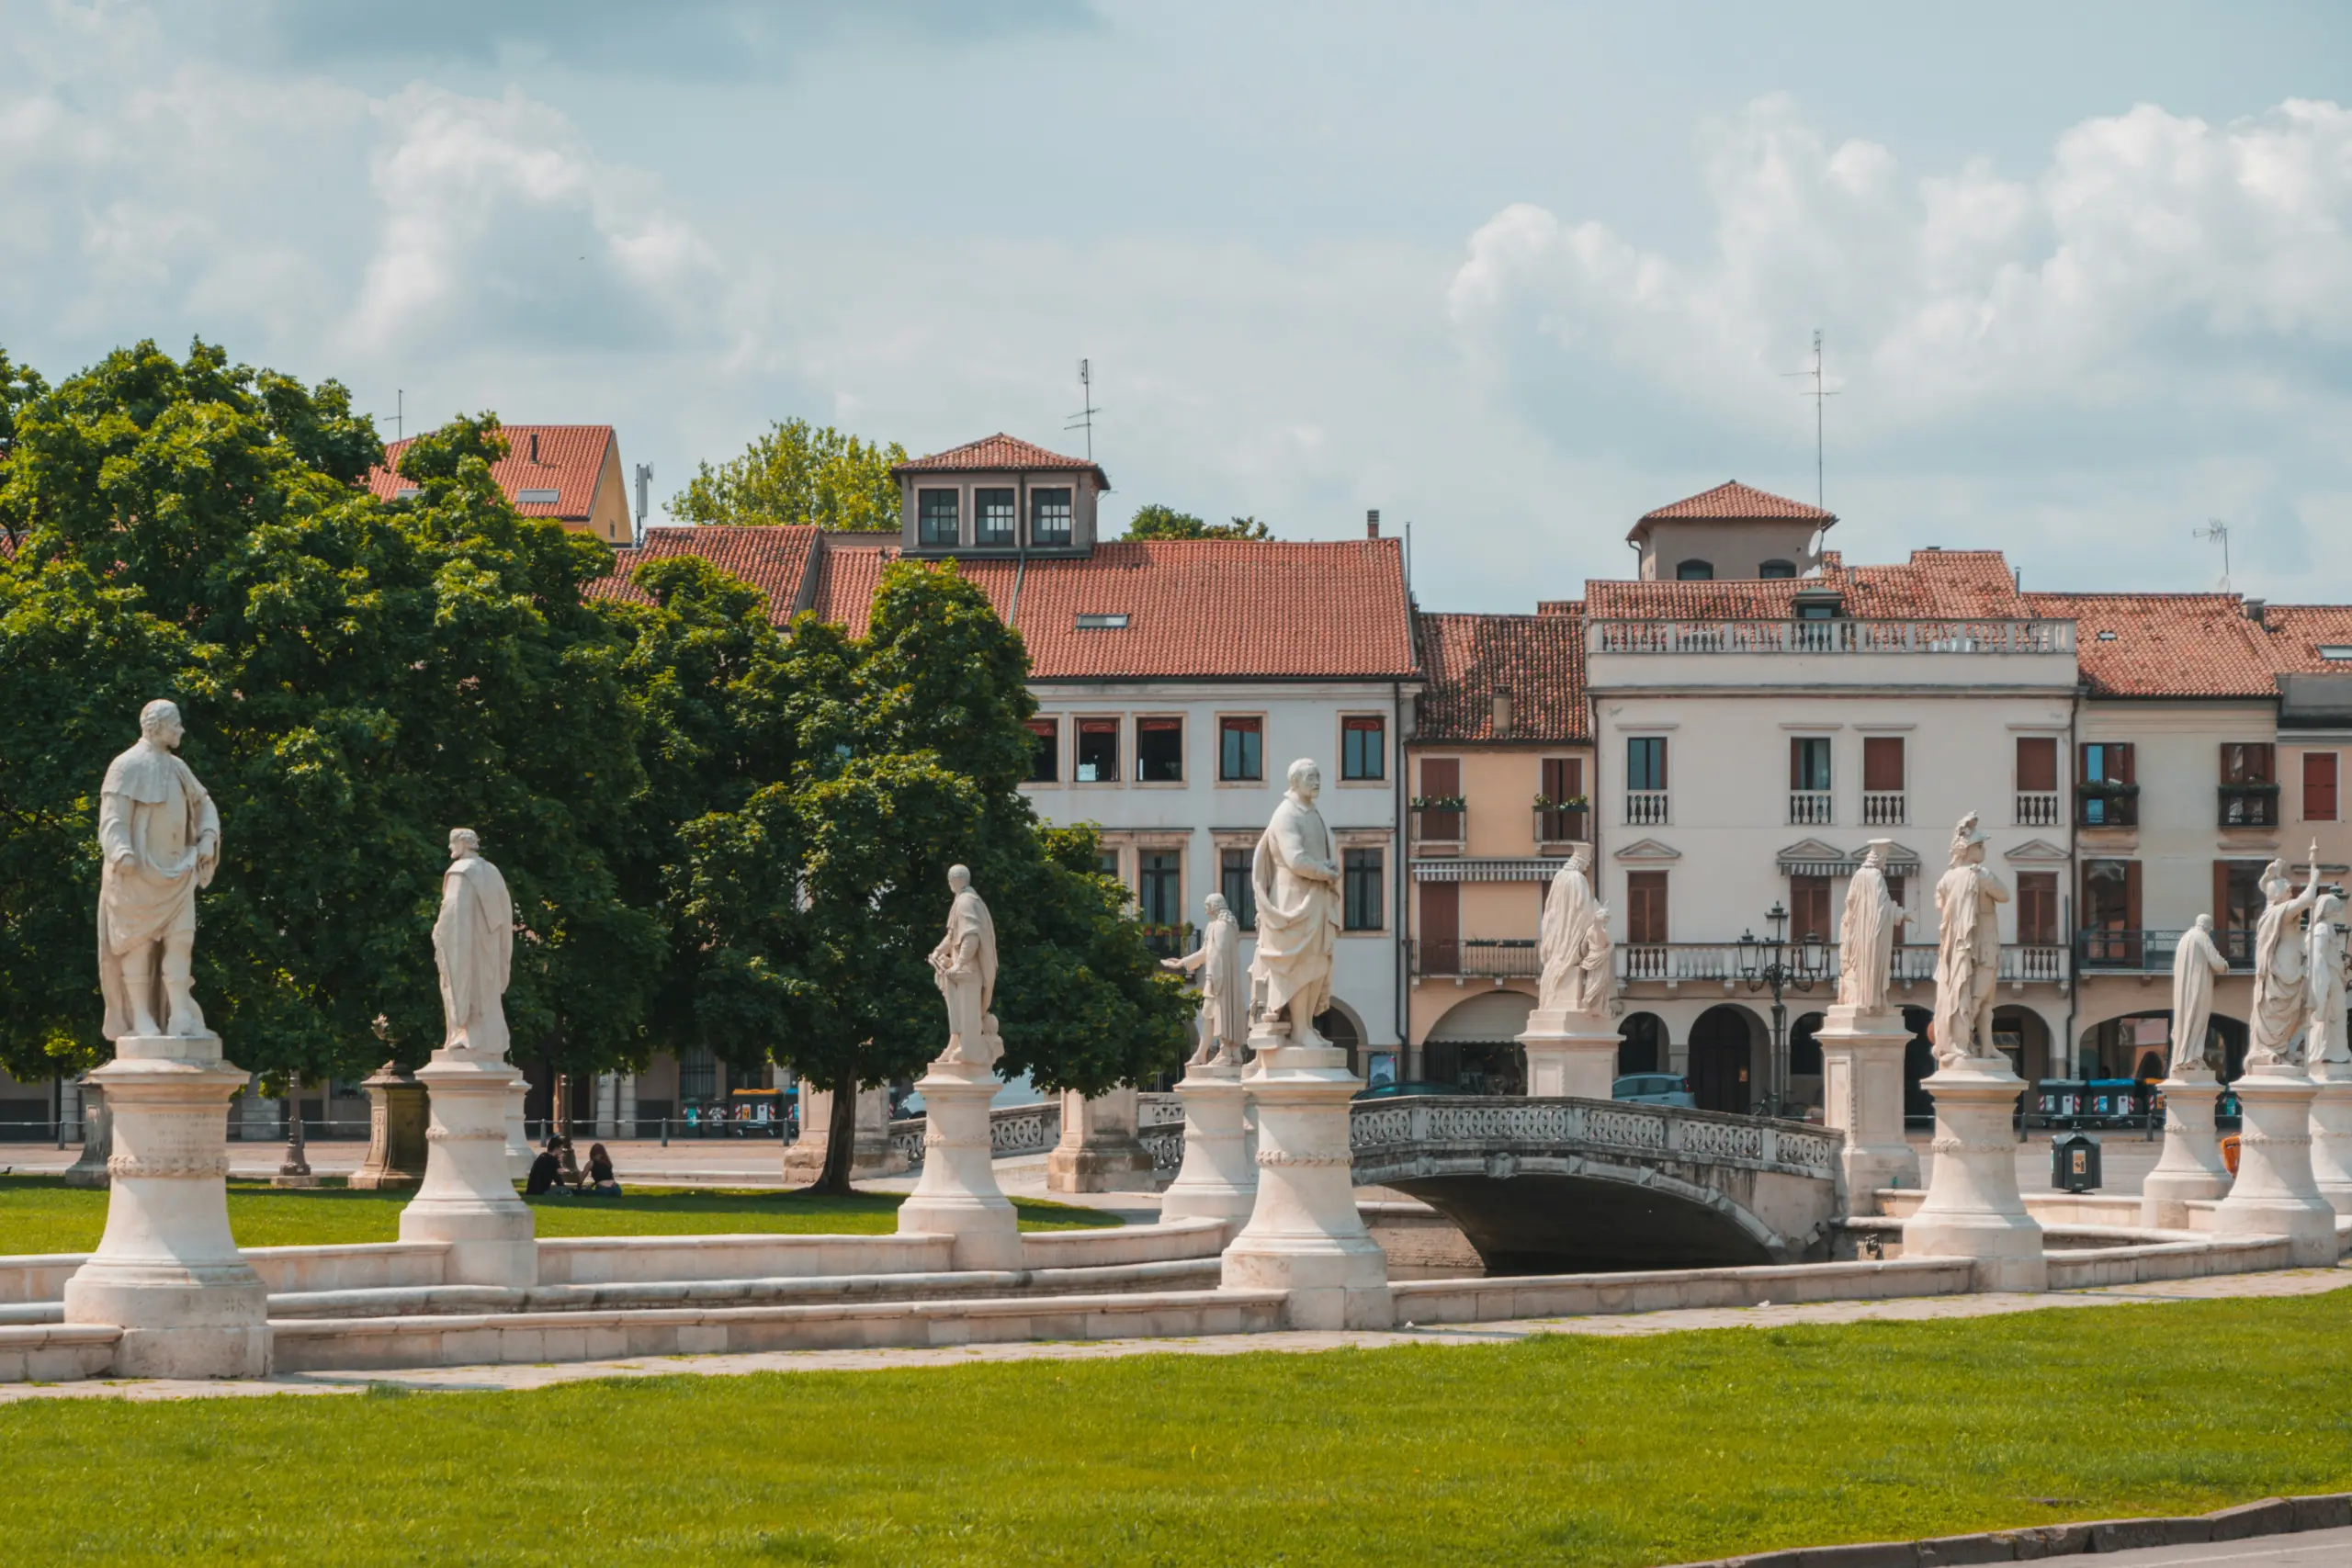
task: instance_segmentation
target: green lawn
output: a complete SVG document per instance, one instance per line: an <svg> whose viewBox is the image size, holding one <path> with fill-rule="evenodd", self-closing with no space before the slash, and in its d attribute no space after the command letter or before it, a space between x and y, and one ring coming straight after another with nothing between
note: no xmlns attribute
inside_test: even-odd
<svg viewBox="0 0 2352 1568"><path fill-rule="evenodd" d="M863 1193L843 1200L796 1190L737 1190L647 1187L616 1200L530 1199L540 1236L738 1233L888 1233L895 1228L899 1194ZM227 1205L233 1235L247 1247L397 1241L398 1216L409 1195L352 1190L338 1187L281 1191L265 1184L232 1182ZM68 1188L57 1178L0 1178L0 1253L83 1252L96 1248L103 1230L107 1194L103 1190ZM1016 1200L1023 1230L1055 1230L1118 1223L1097 1211L1029 1200Z"/></svg>
<svg viewBox="0 0 2352 1568"><path fill-rule="evenodd" d="M2313 1298L2048 1311L1974 1320L1681 1334L1625 1339L1563 1336L1503 1346L976 1365L902 1371L601 1381L530 1393L216 1400L159 1404L81 1400L0 1405L0 1535L13 1562L596 1564L716 1563L952 1564L1656 1564L1761 1548L2213 1507L2268 1495L2352 1488L2352 1292Z"/></svg>

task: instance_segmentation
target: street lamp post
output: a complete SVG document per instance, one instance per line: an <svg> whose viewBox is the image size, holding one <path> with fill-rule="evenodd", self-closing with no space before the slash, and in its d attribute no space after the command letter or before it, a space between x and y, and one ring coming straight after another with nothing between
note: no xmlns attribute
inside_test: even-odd
<svg viewBox="0 0 2352 1568"><path fill-rule="evenodd" d="M1764 1114L1782 1116L1787 1105L1788 1072L1787 1012L1783 998L1785 991L1810 992L1826 972L1825 943L1818 932L1807 932L1792 943L1786 938L1787 910L1777 901L1766 914L1770 934L1759 940L1751 931L1744 931L1740 942L1739 971L1751 994L1771 990L1772 1041L1770 1074L1763 1099Z"/></svg>

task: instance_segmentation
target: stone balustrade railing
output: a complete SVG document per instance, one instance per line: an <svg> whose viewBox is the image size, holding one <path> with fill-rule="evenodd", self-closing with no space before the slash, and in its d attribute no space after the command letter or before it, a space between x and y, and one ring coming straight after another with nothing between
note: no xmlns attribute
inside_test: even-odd
<svg viewBox="0 0 2352 1568"><path fill-rule="evenodd" d="M2065 620L2012 619L1920 619L1871 620L1840 618L1828 620L1589 620L1587 628L1589 654L1860 654L1882 653L2052 654L2074 651L2075 623Z"/></svg>
<svg viewBox="0 0 2352 1568"><path fill-rule="evenodd" d="M1437 1145L1491 1144L1553 1148L1581 1146L1641 1158L1690 1161L1782 1171L1835 1181L1841 1134L1793 1123L1720 1112L1571 1099L1533 1100L1507 1097L1431 1097L1408 1100L1358 1104L1351 1119L1351 1145L1360 1167L1412 1148Z"/></svg>
<svg viewBox="0 0 2352 1568"><path fill-rule="evenodd" d="M990 1108L991 1157L1004 1157L1047 1153L1061 1136L1061 1105L1058 1096L1030 1104ZM1172 1171L1181 1161L1182 1107L1173 1093L1145 1092L1138 1095L1139 1139L1159 1162L1162 1144L1174 1147L1175 1153L1165 1164ZM919 1116L894 1119L888 1126L892 1149L913 1169L924 1164L926 1117Z"/></svg>

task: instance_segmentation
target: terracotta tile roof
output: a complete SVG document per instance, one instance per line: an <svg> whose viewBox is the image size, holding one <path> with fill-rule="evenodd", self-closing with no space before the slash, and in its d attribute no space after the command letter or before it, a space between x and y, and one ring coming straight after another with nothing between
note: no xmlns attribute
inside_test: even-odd
<svg viewBox="0 0 2352 1568"><path fill-rule="evenodd" d="M2280 673L2346 673L2348 665L2322 658L2321 645L2352 645L2352 605L2268 606L2260 624L2247 617L2244 598L2234 593L2035 593L2026 595L2039 615L2075 622L2078 663L2091 696L2267 699L2275 694Z"/></svg>
<svg viewBox="0 0 2352 1568"><path fill-rule="evenodd" d="M1841 593L1844 615L1863 619L2030 618L2034 615L1999 551L1917 550L1905 564L1845 567L1837 552L1825 552L1820 575L1799 579L1695 581L1594 580L1587 584L1586 612L1594 619L1780 619L1791 616L1798 592L1831 587Z"/></svg>
<svg viewBox="0 0 2352 1568"><path fill-rule="evenodd" d="M1768 492L1733 479L1721 485L1644 513L1627 537L1638 537L1651 523L1662 521L1808 521L1826 526L1838 521L1835 514L1819 507Z"/></svg>
<svg viewBox="0 0 2352 1568"><path fill-rule="evenodd" d="M510 447L506 457L492 466L492 475L522 515L556 517L569 522L585 522L590 516L597 481L616 433L611 425L513 425L503 427ZM370 470L364 482L378 497L391 501L408 483L394 471L409 439L386 445L386 463ZM523 490L555 490L557 501L523 502L515 498ZM537 437L537 461L533 461L533 436Z"/></svg>
<svg viewBox="0 0 2352 1568"><path fill-rule="evenodd" d="M2352 605L2273 605L2265 611L2265 624L2271 633L2268 643L2280 673L2352 673L2352 662L2323 658L2320 647L2352 648Z"/></svg>
<svg viewBox="0 0 2352 1568"><path fill-rule="evenodd" d="M1590 712L1584 687L1584 621L1571 604L1561 613L1527 615L1430 614L1419 618L1424 667L1429 683L1418 704L1416 740L1444 742L1511 741L1562 743L1590 741ZM1494 734L1494 696L1499 692L1511 697L1509 734Z"/></svg>
<svg viewBox="0 0 2352 1568"><path fill-rule="evenodd" d="M842 626L854 637L865 637L870 624L872 602L885 567L899 556L896 545L845 548L829 538L812 609L821 619Z"/></svg>
<svg viewBox="0 0 2352 1568"><path fill-rule="evenodd" d="M587 596L645 603L649 598L627 576L649 559L695 554L756 587L767 596L771 620L780 625L788 622L804 597L823 530L809 526L707 525L657 525L648 529L640 547L616 549L614 574L588 584Z"/></svg>
<svg viewBox="0 0 2352 1568"><path fill-rule="evenodd" d="M1101 490L1111 488L1103 470L1091 460L1055 453L1001 432L939 453L914 458L894 467L891 474L961 471L1035 472L1092 472Z"/></svg>

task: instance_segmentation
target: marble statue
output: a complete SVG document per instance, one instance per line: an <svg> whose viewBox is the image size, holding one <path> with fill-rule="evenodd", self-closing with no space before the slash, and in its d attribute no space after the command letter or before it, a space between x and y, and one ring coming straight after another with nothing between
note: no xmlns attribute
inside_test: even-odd
<svg viewBox="0 0 2352 1568"><path fill-rule="evenodd" d="M2254 994L2245 1066L2248 1071L2299 1066L2302 1059L2300 1037L2310 1019L2310 980L2305 939L2296 927L2319 897L2316 842L2312 845L2308 884L2301 895L2293 894L2291 881L2281 863L2273 861L2265 870L2262 882L2267 902L2254 934Z"/></svg>
<svg viewBox="0 0 2352 1568"><path fill-rule="evenodd" d="M1589 1011L1580 1005L1589 933L1601 919L1588 876L1591 862L1590 845L1574 844L1568 861L1555 873L1546 895L1539 924L1539 1011Z"/></svg>
<svg viewBox="0 0 2352 1568"><path fill-rule="evenodd" d="M1608 930L1609 909L1606 906L1596 906L1577 954L1570 985L1562 991L1562 1004L1572 1014L1596 1019L1605 1012L1612 981L1611 956L1614 945Z"/></svg>
<svg viewBox="0 0 2352 1568"><path fill-rule="evenodd" d="M1939 1066L1949 1069L1971 1059L2003 1061L1992 1037L1992 1022L1998 976L2000 940L1994 905L2009 900L2008 891L1996 875L1984 866L1987 836L1979 829L1977 814L1971 811L1957 823L1951 844L1950 867L1938 882L1934 895L1940 922L1932 1039Z"/></svg>
<svg viewBox="0 0 2352 1568"><path fill-rule="evenodd" d="M1210 894L1205 900L1206 919L1199 949L1185 956L1162 960L1164 967L1193 975L1200 999L1198 1021L1199 1043L1186 1066L1207 1066L1214 1060L1219 1065L1237 1064L1248 1030L1249 994L1243 985L1238 925L1221 894Z"/></svg>
<svg viewBox="0 0 2352 1568"><path fill-rule="evenodd" d="M1251 871L1258 914L1256 951L1250 968L1253 988L1262 983L1261 1017L1277 1032L1288 1032L1295 1044L1324 1044L1312 1021L1329 1007L1334 951L1342 922L1341 872L1330 832L1316 805L1321 784L1319 770L1310 760L1294 761L1288 771L1288 789L1256 846Z"/></svg>
<svg viewBox="0 0 2352 1568"><path fill-rule="evenodd" d="M2352 1065L2352 1043L2346 1040L2347 978L2345 931L2340 922L2345 911L2345 900L2332 893L2323 896L2312 911L2307 941L2307 964L2310 974L2310 1010L2306 1055L2310 1064Z"/></svg>
<svg viewBox="0 0 2352 1568"><path fill-rule="evenodd" d="M1908 918L1889 897L1883 867L1891 839L1870 840L1863 860L1851 875L1841 912L1838 939L1839 972L1837 1002L1864 1014L1886 1013L1894 934Z"/></svg>
<svg viewBox="0 0 2352 1568"><path fill-rule="evenodd" d="M141 739L113 760L103 777L98 809L98 837L103 859L96 930L106 1039L137 1036L202 1037L208 1030L191 987L196 892L211 882L218 866L222 829L215 804L187 765L174 754L185 730L175 704L156 699L141 711Z"/></svg>
<svg viewBox="0 0 2352 1568"><path fill-rule="evenodd" d="M2204 1069L2215 979L2227 972L2227 964L2212 939L2213 920L2210 914L2200 914L2177 944L2173 972L2172 1013L2173 1043L2170 1070L2176 1077L2185 1070Z"/></svg>
<svg viewBox="0 0 2352 1568"><path fill-rule="evenodd" d="M444 874L442 904L432 932L445 1016L444 1049L460 1049L503 1059L510 1039L502 1000L510 980L514 917L511 895L501 872L479 853L479 838L472 829L458 828L449 832L449 864Z"/></svg>
<svg viewBox="0 0 2352 1568"><path fill-rule="evenodd" d="M947 879L954 895L945 932L929 957L949 1016L949 1041L937 1061L982 1067L992 1067L1003 1051L992 1004L998 971L998 952L992 918L982 897L971 887L969 869L960 864L950 867Z"/></svg>

